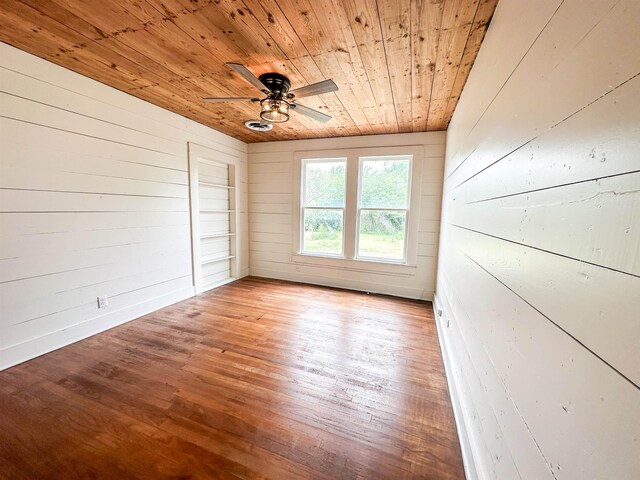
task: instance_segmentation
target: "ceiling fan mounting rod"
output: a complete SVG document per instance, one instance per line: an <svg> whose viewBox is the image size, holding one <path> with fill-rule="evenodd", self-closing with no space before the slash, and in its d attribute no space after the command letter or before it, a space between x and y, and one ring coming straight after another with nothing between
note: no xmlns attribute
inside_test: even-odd
<svg viewBox="0 0 640 480"><path fill-rule="evenodd" d="M261 83L265 85L268 89L265 93L271 98L281 99L287 96L287 94L291 86L290 80L284 75L275 72L271 72L260 75L259 79Z"/></svg>

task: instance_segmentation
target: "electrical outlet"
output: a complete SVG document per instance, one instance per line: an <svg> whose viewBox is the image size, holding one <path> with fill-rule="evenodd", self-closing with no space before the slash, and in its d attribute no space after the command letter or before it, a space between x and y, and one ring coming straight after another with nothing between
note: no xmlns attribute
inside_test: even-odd
<svg viewBox="0 0 640 480"><path fill-rule="evenodd" d="M108 305L108 298L105 294L104 296L98 296L97 299L98 307L99 309L106 308Z"/></svg>
<svg viewBox="0 0 640 480"><path fill-rule="evenodd" d="M442 318L443 316L443 310L441 309L437 309L437 313L438 317ZM446 328L449 328L450 324L450 321L448 317L446 320Z"/></svg>

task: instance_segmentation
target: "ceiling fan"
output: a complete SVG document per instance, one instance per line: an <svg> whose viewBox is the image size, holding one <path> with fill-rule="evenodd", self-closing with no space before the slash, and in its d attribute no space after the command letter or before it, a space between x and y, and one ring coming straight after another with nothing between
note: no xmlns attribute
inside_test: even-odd
<svg viewBox="0 0 640 480"><path fill-rule="evenodd" d="M263 123L282 123L289 120L289 110L295 111L321 122L328 122L332 117L314 109L295 103L297 98L312 96L337 91L339 87L331 80L326 80L289 91L291 84L289 79L285 76L276 72L262 74L258 78L243 65L236 63L227 63L227 65L264 94L265 98L251 97L237 97L203 98L206 102L251 102L260 103L261 108L260 117Z"/></svg>

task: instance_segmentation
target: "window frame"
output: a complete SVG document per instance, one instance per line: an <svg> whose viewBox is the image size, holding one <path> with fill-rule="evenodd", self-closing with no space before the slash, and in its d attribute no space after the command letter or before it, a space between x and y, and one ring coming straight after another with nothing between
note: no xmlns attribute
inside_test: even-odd
<svg viewBox="0 0 640 480"><path fill-rule="evenodd" d="M417 243L420 214L420 188L422 180L422 168L425 157L423 144L398 147L382 147L305 151L294 151L293 201L294 199L292 239L293 248L292 263L318 265L327 267L354 270L395 272L399 274L413 274L417 264ZM359 235L359 208L361 185L361 157L374 157L378 156L411 156L407 216L405 227L404 260L366 257L357 257L357 243ZM303 177L303 161L326 161L346 158L346 194L343 218L343 255L335 255L302 251L303 241Z"/></svg>
<svg viewBox="0 0 640 480"><path fill-rule="evenodd" d="M345 254L345 232L347 200L347 193L348 177L347 173L348 163L348 158L344 156L339 157L329 157L325 158L301 159L300 190L300 196L299 200L300 204L298 211L300 227L299 234L299 253L303 255L316 256L335 258L344 258ZM310 163L331 163L335 163L340 162L344 162L345 166L345 180L344 184L345 190L345 197L343 207L311 207L305 206L304 198L306 191L306 165ZM342 233L341 252L338 254L323 252L304 251L304 214L306 209L327 210L331 210L342 211Z"/></svg>
<svg viewBox="0 0 640 480"><path fill-rule="evenodd" d="M354 259L382 263L391 263L406 264L408 255L408 226L411 207L412 173L413 173L414 159L413 155L404 155L400 154L388 155L359 155L357 158L358 162L357 193L355 234L355 244ZM407 187L407 201L406 208L385 208L361 207L363 187L362 185L363 179L363 164L366 159L374 158L375 157L380 157L384 158L397 157L409 158L409 173ZM399 259L393 258L375 257L363 256L359 255L361 211L378 211L401 212L406 212L404 232L403 257Z"/></svg>

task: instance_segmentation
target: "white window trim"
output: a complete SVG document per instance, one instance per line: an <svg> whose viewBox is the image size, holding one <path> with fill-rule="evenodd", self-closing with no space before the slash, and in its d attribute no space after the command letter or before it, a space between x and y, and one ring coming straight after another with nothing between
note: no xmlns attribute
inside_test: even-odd
<svg viewBox="0 0 640 480"><path fill-rule="evenodd" d="M401 275L414 275L417 262L417 245L420 214L420 188L422 181L422 167L425 159L424 146L382 147L332 150L300 151L294 153L293 199L294 207L292 239L294 250L292 257L293 263L324 266L333 268L368 271L389 271ZM357 258L357 238L358 218L357 220L360 182L360 157L377 156L394 156L396 155L407 155L412 157L410 174L408 216L406 225L405 246L406 258L402 261L389 259ZM302 252L302 168L303 160L319 160L344 158L347 157L346 195L344 214L343 243L343 255L329 255L316 253Z"/></svg>

